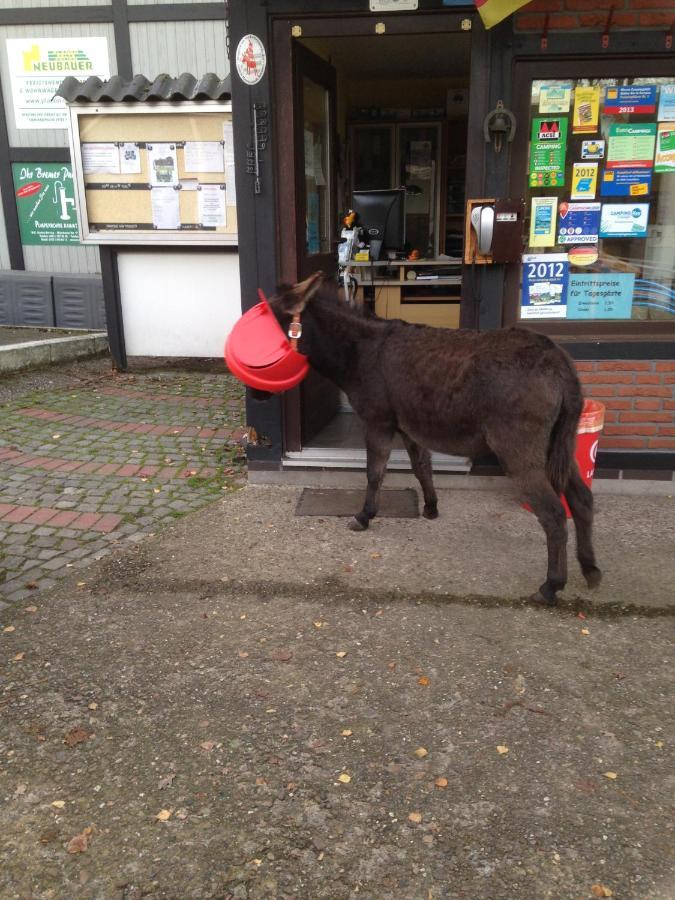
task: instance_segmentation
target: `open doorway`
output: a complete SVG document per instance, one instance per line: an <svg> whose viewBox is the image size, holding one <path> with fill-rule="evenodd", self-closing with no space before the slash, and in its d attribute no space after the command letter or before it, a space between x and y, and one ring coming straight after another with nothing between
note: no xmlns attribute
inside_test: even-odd
<svg viewBox="0 0 675 900"><path fill-rule="evenodd" d="M357 210L355 241L348 268L354 298L366 314L440 327L459 328L462 293L462 268L471 32L460 27L409 33L353 34L355 29L336 22L331 36L298 36L294 44L294 166L296 190L296 271L300 278L317 269L336 272L343 219L349 210ZM366 458L360 424L345 400L319 379L312 377L286 406L286 465L360 466ZM392 467L409 467L402 444L393 450ZM463 461L435 459L436 468L463 469Z"/></svg>

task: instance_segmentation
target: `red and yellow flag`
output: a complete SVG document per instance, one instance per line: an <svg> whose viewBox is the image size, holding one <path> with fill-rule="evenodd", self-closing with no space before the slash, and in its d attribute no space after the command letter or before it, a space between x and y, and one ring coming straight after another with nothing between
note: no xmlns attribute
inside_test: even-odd
<svg viewBox="0 0 675 900"><path fill-rule="evenodd" d="M530 0L475 0L476 7L486 28L489 29L522 7L527 5Z"/></svg>

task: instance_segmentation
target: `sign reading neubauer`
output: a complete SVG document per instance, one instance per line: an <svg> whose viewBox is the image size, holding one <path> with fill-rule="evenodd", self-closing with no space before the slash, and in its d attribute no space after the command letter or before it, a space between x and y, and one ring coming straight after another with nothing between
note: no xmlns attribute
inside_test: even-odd
<svg viewBox="0 0 675 900"><path fill-rule="evenodd" d="M23 129L51 129L68 127L68 116L65 100L53 96L63 79L69 75L83 81L94 75L105 81L110 77L107 39L103 37L72 37L68 38L30 38L8 39L6 43L16 127Z"/></svg>

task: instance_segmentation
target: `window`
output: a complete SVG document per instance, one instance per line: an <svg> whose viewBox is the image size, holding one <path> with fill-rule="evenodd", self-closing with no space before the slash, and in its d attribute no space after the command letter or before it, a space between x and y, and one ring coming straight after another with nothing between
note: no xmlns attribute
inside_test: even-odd
<svg viewBox="0 0 675 900"><path fill-rule="evenodd" d="M675 323L675 79L660 77L611 78L563 78L529 81L528 156L525 168L527 225L519 297L519 319L529 324L542 320L563 323L604 322Z"/></svg>

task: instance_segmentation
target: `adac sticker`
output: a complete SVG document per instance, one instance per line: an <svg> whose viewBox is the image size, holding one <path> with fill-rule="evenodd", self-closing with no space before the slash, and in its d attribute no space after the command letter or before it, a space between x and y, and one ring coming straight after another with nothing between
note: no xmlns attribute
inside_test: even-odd
<svg viewBox="0 0 675 900"><path fill-rule="evenodd" d="M266 68L266 54L262 41L255 34L246 34L239 42L235 56L237 71L242 81L248 85L256 85L262 78Z"/></svg>

